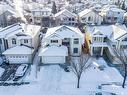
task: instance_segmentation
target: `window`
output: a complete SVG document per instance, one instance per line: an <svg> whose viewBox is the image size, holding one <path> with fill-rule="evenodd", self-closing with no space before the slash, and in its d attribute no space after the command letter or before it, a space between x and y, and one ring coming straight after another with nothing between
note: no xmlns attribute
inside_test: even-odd
<svg viewBox="0 0 127 95"><path fill-rule="evenodd" d="M102 42L103 40L103 38L101 37L94 37L93 40L95 42Z"/></svg>
<svg viewBox="0 0 127 95"><path fill-rule="evenodd" d="M121 41L127 41L127 38L126 38Z"/></svg>
<svg viewBox="0 0 127 95"><path fill-rule="evenodd" d="M12 40L12 44L16 44L16 39L14 37Z"/></svg>
<svg viewBox="0 0 127 95"><path fill-rule="evenodd" d="M72 17L72 21L75 21L74 17L73 19Z"/></svg>
<svg viewBox="0 0 127 95"><path fill-rule="evenodd" d="M114 17L114 20L117 20L117 17Z"/></svg>
<svg viewBox="0 0 127 95"><path fill-rule="evenodd" d="M58 43L58 40L51 40L51 43Z"/></svg>
<svg viewBox="0 0 127 95"><path fill-rule="evenodd" d="M74 44L79 44L79 39L77 38L74 39Z"/></svg>
<svg viewBox="0 0 127 95"><path fill-rule="evenodd" d="M111 18L112 17L108 17L109 21Z"/></svg>
<svg viewBox="0 0 127 95"><path fill-rule="evenodd" d="M71 18L69 18L69 21L71 21Z"/></svg>
<svg viewBox="0 0 127 95"><path fill-rule="evenodd" d="M100 93L96 93L95 95L102 95L102 93L98 92Z"/></svg>
<svg viewBox="0 0 127 95"><path fill-rule="evenodd" d="M73 51L73 53L78 53L78 48L74 48Z"/></svg>
<svg viewBox="0 0 127 95"><path fill-rule="evenodd" d="M127 49L127 45L121 45L120 48L123 49Z"/></svg>
<svg viewBox="0 0 127 95"><path fill-rule="evenodd" d="M92 20L91 19L91 17L88 17L88 21Z"/></svg>
<svg viewBox="0 0 127 95"><path fill-rule="evenodd" d="M83 21L87 20L85 19L87 18L82 18Z"/></svg>
<svg viewBox="0 0 127 95"><path fill-rule="evenodd" d="M24 39L24 43L28 43L28 39Z"/></svg>

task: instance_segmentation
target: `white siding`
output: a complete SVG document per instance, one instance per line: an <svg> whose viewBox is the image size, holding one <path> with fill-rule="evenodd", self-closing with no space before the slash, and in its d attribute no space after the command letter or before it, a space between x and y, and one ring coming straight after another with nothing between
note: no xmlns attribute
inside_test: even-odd
<svg viewBox="0 0 127 95"><path fill-rule="evenodd" d="M60 63L65 63L65 57L63 56L43 56L42 59L42 63L45 63L43 64L48 63L53 63L51 64L56 63L62 64Z"/></svg>

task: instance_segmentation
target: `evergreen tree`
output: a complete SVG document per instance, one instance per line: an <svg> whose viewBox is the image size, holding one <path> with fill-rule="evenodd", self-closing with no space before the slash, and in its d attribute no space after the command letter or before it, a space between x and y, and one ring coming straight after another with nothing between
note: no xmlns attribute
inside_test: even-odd
<svg viewBox="0 0 127 95"><path fill-rule="evenodd" d="M125 0L124 0L122 5L122 9L125 10Z"/></svg>
<svg viewBox="0 0 127 95"><path fill-rule="evenodd" d="M53 2L52 9L52 13L55 14L57 13L56 4L57 3Z"/></svg>

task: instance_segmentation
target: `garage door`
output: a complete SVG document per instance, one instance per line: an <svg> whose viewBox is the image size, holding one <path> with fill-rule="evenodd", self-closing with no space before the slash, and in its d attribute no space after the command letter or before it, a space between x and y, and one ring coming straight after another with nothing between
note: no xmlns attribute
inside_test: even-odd
<svg viewBox="0 0 127 95"><path fill-rule="evenodd" d="M12 63L17 63L15 64L22 63L28 63L28 57L18 58L14 57L16 58L12 57L9 57L9 62Z"/></svg>
<svg viewBox="0 0 127 95"><path fill-rule="evenodd" d="M58 56L53 57L55 56L51 57L53 56L48 57L50 56L46 56L42 57L42 63L46 63L44 64L49 63L53 63L51 64L56 63L62 64L60 63L65 63L65 57L63 56L59 57L61 56L56 57Z"/></svg>

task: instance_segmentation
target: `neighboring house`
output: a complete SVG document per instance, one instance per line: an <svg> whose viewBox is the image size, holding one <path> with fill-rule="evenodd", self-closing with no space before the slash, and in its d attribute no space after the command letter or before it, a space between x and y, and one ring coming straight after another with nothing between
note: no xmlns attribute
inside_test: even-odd
<svg viewBox="0 0 127 95"><path fill-rule="evenodd" d="M89 8L99 13L100 11L101 13L102 5L97 3L95 4L93 4L92 7Z"/></svg>
<svg viewBox="0 0 127 95"><path fill-rule="evenodd" d="M66 9L63 10L55 14L55 18L57 26L58 25L69 25L73 26L76 25L77 21L77 17L76 14L75 14L71 12Z"/></svg>
<svg viewBox="0 0 127 95"><path fill-rule="evenodd" d="M0 27L6 27L7 26L15 23L15 22L14 18L13 21L9 22L9 20L12 18L10 17L15 17L15 19L19 17L18 16L16 10L7 4L5 3L0 3Z"/></svg>
<svg viewBox="0 0 127 95"><path fill-rule="evenodd" d="M35 9L34 9L31 11L32 15L32 21L34 24L38 24L43 26L44 27L50 27L51 25L51 19L52 15L51 10L53 10L47 7L39 8L39 7Z"/></svg>
<svg viewBox="0 0 127 95"><path fill-rule="evenodd" d="M91 35L90 36L91 41L90 39L89 43L90 42L89 48L91 56L92 55L102 56L106 54L109 56L111 55L111 56L115 56L113 52L112 47L115 47L120 50L121 49L127 49L127 29L125 25L120 25L116 24L118 25L111 25L103 26L87 27L87 34ZM109 57L111 58L113 57Z"/></svg>
<svg viewBox="0 0 127 95"><path fill-rule="evenodd" d="M71 12L78 13L82 11L86 8L86 5L84 3L80 3L70 4L69 3L67 4L61 8L61 10L64 9L66 9L70 11Z"/></svg>
<svg viewBox="0 0 127 95"><path fill-rule="evenodd" d="M78 12L79 20L82 24L93 25L101 25L102 21L103 21L103 17L97 13L90 9L86 9L84 10L79 13Z"/></svg>
<svg viewBox="0 0 127 95"><path fill-rule="evenodd" d="M104 7L101 12L100 15L103 16L104 23L112 24L117 23L123 23L124 21L124 17L125 11L116 7L114 6L116 5L112 5L108 6L108 5Z"/></svg>
<svg viewBox="0 0 127 95"><path fill-rule="evenodd" d="M39 55L41 58L41 63L65 63L66 61L66 57L70 55L73 56L79 56L81 54L82 50L82 46L84 42L84 36L79 29L74 27L69 26L65 26L63 25L61 26L50 28L48 30L42 41L42 48Z"/></svg>
<svg viewBox="0 0 127 95"><path fill-rule="evenodd" d="M111 1L117 1L115 0L87 0L87 2L92 3L99 3L103 5L105 4L109 4L113 2Z"/></svg>
<svg viewBox="0 0 127 95"><path fill-rule="evenodd" d="M0 50L3 55L5 55L7 61L11 64L15 64L28 63L32 63L32 60L35 53L35 50L37 50L39 42L39 36L40 26L33 25L17 24L13 24L13 25L6 27L0 30Z"/></svg>

